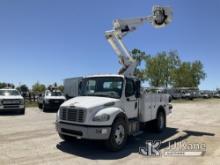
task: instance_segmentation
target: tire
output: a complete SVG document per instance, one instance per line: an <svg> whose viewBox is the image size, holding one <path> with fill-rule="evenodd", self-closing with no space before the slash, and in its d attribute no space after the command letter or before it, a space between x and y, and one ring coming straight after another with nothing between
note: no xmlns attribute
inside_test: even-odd
<svg viewBox="0 0 220 165"><path fill-rule="evenodd" d="M70 137L72 136L65 135L58 133L61 139L68 142L72 142L76 140L76 138L74 137Z"/></svg>
<svg viewBox="0 0 220 165"><path fill-rule="evenodd" d="M42 110L43 112L47 112L47 110L44 104L42 106Z"/></svg>
<svg viewBox="0 0 220 165"><path fill-rule="evenodd" d="M38 105L39 109L42 109L42 104L37 103L39 104Z"/></svg>
<svg viewBox="0 0 220 165"><path fill-rule="evenodd" d="M126 144L128 135L128 131L126 123L124 119L120 118L118 119L116 119L112 126L112 128L109 139L106 142L105 140L105 144L108 150L113 151L118 151L122 149Z"/></svg>
<svg viewBox="0 0 220 165"><path fill-rule="evenodd" d="M24 115L25 113L25 109L22 109L17 112L21 115Z"/></svg>
<svg viewBox="0 0 220 165"><path fill-rule="evenodd" d="M193 97L188 97L190 98L188 99L192 101L193 99Z"/></svg>
<svg viewBox="0 0 220 165"><path fill-rule="evenodd" d="M159 111L157 115L157 117L153 124L154 130L155 132L159 133L163 131L166 127L166 116L164 112L163 111Z"/></svg>

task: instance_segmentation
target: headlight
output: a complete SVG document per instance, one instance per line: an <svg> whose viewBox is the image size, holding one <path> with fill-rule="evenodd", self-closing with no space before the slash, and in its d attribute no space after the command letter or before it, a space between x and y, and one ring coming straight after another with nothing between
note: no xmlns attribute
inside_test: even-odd
<svg viewBox="0 0 220 165"><path fill-rule="evenodd" d="M57 112L56 117L56 121L60 120L59 119L60 108Z"/></svg>
<svg viewBox="0 0 220 165"><path fill-rule="evenodd" d="M97 121L99 122L108 121L110 119L110 115L106 114L100 114L102 115L98 115L93 118L93 121Z"/></svg>
<svg viewBox="0 0 220 165"><path fill-rule="evenodd" d="M49 104L49 99L45 99L45 103L48 104Z"/></svg>
<svg viewBox="0 0 220 165"><path fill-rule="evenodd" d="M20 102L21 105L24 105L24 99L21 99Z"/></svg>

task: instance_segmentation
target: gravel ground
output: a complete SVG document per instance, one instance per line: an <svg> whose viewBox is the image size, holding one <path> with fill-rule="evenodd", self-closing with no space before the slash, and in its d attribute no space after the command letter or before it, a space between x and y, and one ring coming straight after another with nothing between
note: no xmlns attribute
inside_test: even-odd
<svg viewBox="0 0 220 165"><path fill-rule="evenodd" d="M61 140L56 133L54 124L56 113L44 113L37 108L27 108L25 116L8 113L9 114L0 114L0 165L12 164L23 165L33 165L37 164L56 165L68 165L73 164L80 165L107 164L112 165L121 164L140 164L151 164L155 165L160 164L185 164L189 165L193 164L206 165L206 164L211 165L219 164L220 160L220 100L210 99L211 100L190 101L173 104L174 108L173 112L168 118L166 131L161 134L155 134L148 131L139 136L129 138L128 143L124 150L116 153L113 153L106 151L101 142L87 141L79 141L68 143ZM174 142L182 142L188 144L205 144L206 150L203 156L194 157L174 156L164 156L164 152L169 148L169 144ZM162 156L156 157L148 157L139 154L139 147L144 147L146 140L161 140L162 142L160 149Z"/></svg>

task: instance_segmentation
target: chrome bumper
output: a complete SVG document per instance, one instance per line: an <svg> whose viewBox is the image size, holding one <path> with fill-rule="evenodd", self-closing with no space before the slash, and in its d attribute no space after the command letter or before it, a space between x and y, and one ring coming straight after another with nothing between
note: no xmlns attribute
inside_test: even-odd
<svg viewBox="0 0 220 165"><path fill-rule="evenodd" d="M111 127L109 126L89 126L79 125L62 122L56 122L56 128L59 134L61 134L75 137L79 139L83 139L100 140L106 140L109 138L111 131Z"/></svg>

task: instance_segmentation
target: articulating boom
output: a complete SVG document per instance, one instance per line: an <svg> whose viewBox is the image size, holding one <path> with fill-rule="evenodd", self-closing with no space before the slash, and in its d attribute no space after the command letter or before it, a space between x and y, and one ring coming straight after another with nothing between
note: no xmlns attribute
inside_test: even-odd
<svg viewBox="0 0 220 165"><path fill-rule="evenodd" d="M133 58L129 51L123 43L122 39L127 33L132 32L139 26L145 23L151 23L154 27L158 28L166 26L167 24L171 22L172 13L170 8L166 7L154 6L152 9L152 16L141 17L137 18L124 20L118 19L113 21L113 30L107 31L105 32L105 36L108 41L119 58L119 62L123 65L119 72L119 74L123 74L128 77L132 77L134 73L134 71L137 66L138 62L134 59Z"/></svg>

